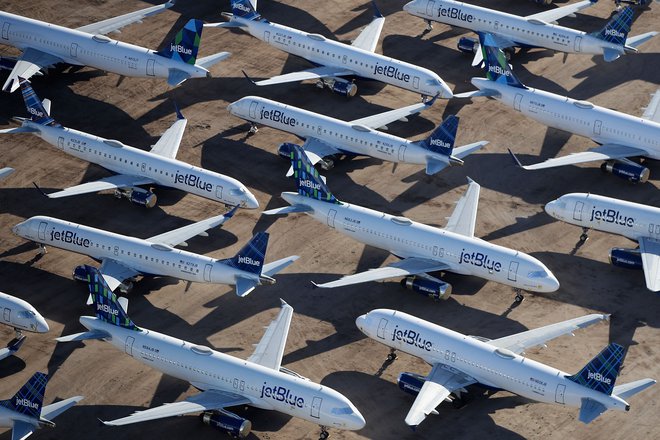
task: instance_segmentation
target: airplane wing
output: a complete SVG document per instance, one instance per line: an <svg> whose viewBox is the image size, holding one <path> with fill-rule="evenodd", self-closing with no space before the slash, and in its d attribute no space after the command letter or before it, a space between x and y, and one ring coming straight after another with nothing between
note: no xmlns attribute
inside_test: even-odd
<svg viewBox="0 0 660 440"><path fill-rule="evenodd" d="M320 161L323 157L341 153L339 149L319 139L313 137L309 137L302 146L305 153L313 166ZM293 166L290 166L286 174L287 178L293 175Z"/></svg>
<svg viewBox="0 0 660 440"><path fill-rule="evenodd" d="M660 88L652 96L652 98L648 106L643 110L645 110L642 116L642 118L652 121L660 123Z"/></svg>
<svg viewBox="0 0 660 440"><path fill-rule="evenodd" d="M414 257L410 257L396 262L384 267L370 270L342 277L341 279L322 284L315 284L316 287L327 288L331 288L361 283L370 281L374 281L403 276L413 275L451 269L447 264L436 261Z"/></svg>
<svg viewBox="0 0 660 440"><path fill-rule="evenodd" d="M322 66L318 67L296 72L275 76L268 79L254 82L255 85L261 86L286 83L314 79L319 79L329 77L335 77L355 75L355 72L347 69L329 66Z"/></svg>
<svg viewBox="0 0 660 440"><path fill-rule="evenodd" d="M652 238L643 237L639 239L639 241L643 268L648 289L655 292L660 291L660 241Z"/></svg>
<svg viewBox="0 0 660 440"><path fill-rule="evenodd" d="M246 360L274 370L279 371L285 347L293 312L293 308L284 301L280 299L282 306L277 318L270 323L252 355Z"/></svg>
<svg viewBox="0 0 660 440"><path fill-rule="evenodd" d="M252 403L248 398L240 395L217 390L208 390L188 398L183 401L174 403L167 403L161 406L142 411L138 411L129 416L111 421L103 421L104 425L117 426L181 415L198 412L218 410L228 407Z"/></svg>
<svg viewBox="0 0 660 440"><path fill-rule="evenodd" d="M172 159L176 157L187 123L187 118L186 120L177 109L177 119L163 134L149 152Z"/></svg>
<svg viewBox="0 0 660 440"><path fill-rule="evenodd" d="M585 152L575 153L556 158L549 159L543 162L527 166L519 165L526 170L535 170L582 163L605 160L626 158L640 156L645 156L648 154L645 150L637 148L614 144L605 144L598 147L592 148Z"/></svg>
<svg viewBox="0 0 660 440"><path fill-rule="evenodd" d="M186 245L185 241L198 235L205 236L207 230L221 225L233 216L237 209L237 206L225 214L213 217L161 234L149 238L146 240L158 244L162 244L168 246Z"/></svg>
<svg viewBox="0 0 660 440"><path fill-rule="evenodd" d="M36 426L23 421L18 420L14 420L13 423L12 435L11 440L23 440L30 436L34 431L37 427Z"/></svg>
<svg viewBox="0 0 660 440"><path fill-rule="evenodd" d="M348 122L351 124L359 126L363 126L374 129L385 127L390 123L399 120L406 122L408 116L416 114L430 107L434 103L436 98L433 98L432 100L389 111Z"/></svg>
<svg viewBox="0 0 660 440"><path fill-rule="evenodd" d="M15 170L13 168L9 167L5 167L5 168L0 169L0 180L1 180L7 177L12 174Z"/></svg>
<svg viewBox="0 0 660 440"><path fill-rule="evenodd" d="M153 184L155 180L140 176L122 175L120 174L107 177L93 182L89 182L67 188L63 190L48 194L45 195L50 198L59 198L96 192L104 190L115 189L130 187L141 185Z"/></svg>
<svg viewBox="0 0 660 440"><path fill-rule="evenodd" d="M141 274L139 272L115 260L109 259L104 259L99 269L104 279L112 291L113 291L127 279ZM91 305L91 295L89 301Z"/></svg>
<svg viewBox="0 0 660 440"><path fill-rule="evenodd" d="M145 18L158 14L175 5L175 0L171 0L166 3L160 5L147 8L91 24L76 28L80 31L92 34L100 34L104 35L114 31L116 31L128 25L141 22Z"/></svg>
<svg viewBox="0 0 660 440"><path fill-rule="evenodd" d="M506 349L518 354L522 353L527 349L536 346L543 345L547 342L560 336L566 334L571 334L576 330L590 326L601 321L609 319L609 315L603 314L592 314L576 318L508 336L488 341L489 344L497 347Z"/></svg>
<svg viewBox="0 0 660 440"><path fill-rule="evenodd" d="M13 92L19 88L19 78L28 79L41 70L62 62L64 61L60 58L42 51L28 47L24 50L3 86L3 91Z"/></svg>
<svg viewBox="0 0 660 440"><path fill-rule="evenodd" d="M583 1L552 9L524 17L528 20L526 21L539 20L546 22L553 22L562 18L573 14L588 7L595 5L597 1L589 0L585 0Z"/></svg>
<svg viewBox="0 0 660 440"><path fill-rule="evenodd" d="M75 396L49 405L43 406L41 413L41 417L48 420L52 420L53 419L83 399L83 396Z"/></svg>
<svg viewBox="0 0 660 440"><path fill-rule="evenodd" d="M385 19L380 12L376 9L374 18L370 24L362 30L356 39L352 42L352 46L358 48L371 52L375 52Z"/></svg>
<svg viewBox="0 0 660 440"><path fill-rule="evenodd" d="M480 192L480 185L468 178L469 183L468 188L464 195L460 198L452 214L449 219L445 229L449 231L469 237L474 237L474 233Z"/></svg>
<svg viewBox="0 0 660 440"><path fill-rule="evenodd" d="M441 403L453 392L472 384L476 383L476 380L463 374L459 371L450 367L446 367L441 364L435 364L432 370L426 379L405 419L406 424L413 427L418 425L430 414L435 412L435 408Z"/></svg>

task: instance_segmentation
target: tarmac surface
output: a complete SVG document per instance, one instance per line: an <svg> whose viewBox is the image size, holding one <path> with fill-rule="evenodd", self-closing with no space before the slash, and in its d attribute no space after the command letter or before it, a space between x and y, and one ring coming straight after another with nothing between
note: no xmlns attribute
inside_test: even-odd
<svg viewBox="0 0 660 440"><path fill-rule="evenodd" d="M457 146L483 139L491 143L460 166L429 178L419 166L384 163L367 157L340 163L324 175L339 199L442 227L465 188L467 175L482 185L476 234L489 241L524 251L542 260L562 282L559 292L529 295L514 309L512 288L450 273L445 278L455 289L448 301L436 302L400 287L398 279L331 290L313 289L310 281L322 282L394 261L386 252L364 246L306 216L262 217L260 211L286 205L278 194L295 188L284 175L289 165L276 154L279 143L298 141L294 136L265 127L249 138L246 123L226 112L227 104L247 95L259 95L347 120L418 102L419 95L375 82L358 82L358 96L350 100L318 89L310 82L258 88L244 79L241 69L258 79L311 66L306 61L289 56L243 33L219 29L205 29L199 56L230 50L232 57L211 69L215 78L189 81L173 90L164 81L126 78L90 69L57 69L32 81L38 96L51 99L53 117L66 126L147 149L174 120L174 100L189 121L177 158L239 179L255 193L262 208L241 211L220 229L189 241L189 250L219 258L231 256L257 231L270 231L269 261L293 254L302 256L270 286L262 286L242 300L227 286L191 284L167 278L141 279L130 294L129 314L137 325L211 347L246 359L284 299L296 309L282 365L346 395L364 415L368 424L359 432L329 431L333 439L524 438L565 439L660 439L660 385L631 398L630 413L607 412L587 427L577 420L578 409L535 403L503 391L489 397L476 390L472 401L459 411L446 402L413 433L403 422L414 398L398 389L395 379L402 370L427 374L431 367L404 353L392 364L385 363L388 348L364 337L354 324L355 317L376 308L394 308L461 332L494 338L592 313L612 313L611 321L554 340L544 349L528 350L527 356L573 374L611 341L630 347L618 384L647 377L660 378L660 297L646 290L642 273L609 266L609 248L637 246L621 237L593 231L585 245L576 248L581 229L556 221L544 213L543 204L567 192L590 192L660 206L660 164L648 160L652 180L637 186L601 172L597 163L527 173L515 167L505 149L512 148L525 163L587 149L593 142L539 124L495 102L486 99L441 101L408 122L390 124L390 133L421 140L449 113L461 116ZM104 342L56 344L54 337L84 331L77 317L90 314L85 286L70 277L75 265L95 263L90 258L51 247L40 260L36 246L10 233L11 226L34 215L48 215L120 233L146 238L226 211L222 205L174 190L157 190L160 204L151 211L114 198L111 192L56 200L44 199L32 186L33 180L48 192L108 175L108 171L61 153L33 135L13 135L2 138L0 168L11 165L18 171L0 183L0 290L31 302L48 320L51 331L42 335L29 334L18 355L0 362L0 398L9 398L37 370L51 374L45 402L83 394L86 399L56 419L57 428L37 431L33 439L216 438L223 436L191 415L122 427L100 427L97 418L109 420L194 394L197 390L132 359ZM513 57L514 70L525 84L639 116L660 83L660 37L644 45L640 52L607 64L599 57L534 50ZM424 22L402 11L403 1L378 3L387 19L377 51L436 71L457 92L472 90L469 78L483 75L456 47L457 39L469 32L439 24L426 34ZM371 20L371 6L366 2L332 0L324 2L259 2L259 12L269 20L348 42ZM73 28L148 6L142 1L67 0L60 2L5 0L1 9ZM229 10L228 2L180 0L174 8L110 36L153 49L164 43L190 18L221 22L220 12ZM281 414L250 408L235 411L253 422L252 439L318 439L319 426ZM605 0L574 18L563 19L560 24L593 32L603 26L615 5ZM0 129L16 126L9 118L26 114L20 93L2 94ZM636 17L632 34L658 30L660 8L655 4ZM499 9L526 16L546 8L525 0L496 1ZM2 345L13 337L12 329L1 327ZM16 52L3 46L3 55Z"/></svg>

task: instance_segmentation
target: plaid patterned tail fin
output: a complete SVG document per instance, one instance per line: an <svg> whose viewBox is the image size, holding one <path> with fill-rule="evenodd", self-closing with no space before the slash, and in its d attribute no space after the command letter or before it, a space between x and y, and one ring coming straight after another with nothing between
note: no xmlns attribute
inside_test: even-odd
<svg viewBox="0 0 660 440"><path fill-rule="evenodd" d="M93 267L85 265L87 276L89 291L92 298L96 315L102 321L113 324L120 327L138 331L140 330L129 317L118 301L116 296L110 289L99 270Z"/></svg>
<svg viewBox="0 0 660 440"><path fill-rule="evenodd" d="M628 33L630 32L633 18L633 11L632 7L628 6L615 15L606 25L602 30L591 35L602 40L621 46L625 45Z"/></svg>
<svg viewBox="0 0 660 440"><path fill-rule="evenodd" d="M293 176L296 182L296 186L298 193L304 196L334 204L340 203L331 192L317 171L312 164L304 150L295 144L290 154L293 171Z"/></svg>
<svg viewBox="0 0 660 440"><path fill-rule="evenodd" d="M42 404L48 379L48 374L37 372L27 382L11 399L0 401L0 406L10 409L24 415L34 418L39 419L41 414Z"/></svg>
<svg viewBox="0 0 660 440"><path fill-rule="evenodd" d="M187 23L175 36L173 40L164 48L157 52L158 55L192 65L196 65L197 56L200 44L203 27L203 21L191 18Z"/></svg>
<svg viewBox="0 0 660 440"><path fill-rule="evenodd" d="M611 395L617 377L625 357L625 351L624 347L618 344L613 343L609 345L581 370L577 374L568 377L568 379L589 388Z"/></svg>

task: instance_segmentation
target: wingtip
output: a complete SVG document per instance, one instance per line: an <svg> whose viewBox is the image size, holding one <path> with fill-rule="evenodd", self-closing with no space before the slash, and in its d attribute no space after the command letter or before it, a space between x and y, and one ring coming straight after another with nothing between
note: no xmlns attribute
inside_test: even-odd
<svg viewBox="0 0 660 440"><path fill-rule="evenodd" d="M186 119L181 113L177 103L174 100L175 115L176 113L177 119L178 120L182 120Z"/></svg>
<svg viewBox="0 0 660 440"><path fill-rule="evenodd" d="M440 96L441 94L439 91L433 98L425 103L427 107L429 107L433 106L433 105Z"/></svg>
<svg viewBox="0 0 660 440"><path fill-rule="evenodd" d="M256 85L256 83L253 79L252 80L249 76L244 70L241 70L241 71L246 79L252 83L252 84Z"/></svg>
<svg viewBox="0 0 660 440"><path fill-rule="evenodd" d="M240 206L236 205L231 210L224 214L223 214L225 218L232 218L235 214L239 207Z"/></svg>
<svg viewBox="0 0 660 440"><path fill-rule="evenodd" d="M281 298L279 298L281 303L281 307L291 306L286 302L286 301Z"/></svg>
<svg viewBox="0 0 660 440"><path fill-rule="evenodd" d="M32 182L34 187L45 197L50 198L48 194L43 191L36 183L37 182Z"/></svg>
<svg viewBox="0 0 660 440"><path fill-rule="evenodd" d="M519 167L524 169L524 167L517 157L512 151L510 148L507 149L510 155L513 160L515 165Z"/></svg>
<svg viewBox="0 0 660 440"><path fill-rule="evenodd" d="M377 6L375 1L372 0L372 4L374 11L374 18L384 18L384 17L381 12Z"/></svg>

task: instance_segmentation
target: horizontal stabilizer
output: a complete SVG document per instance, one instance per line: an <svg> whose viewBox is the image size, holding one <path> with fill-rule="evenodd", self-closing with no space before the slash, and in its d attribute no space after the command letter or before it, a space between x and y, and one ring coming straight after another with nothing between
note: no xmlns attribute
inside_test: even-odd
<svg viewBox="0 0 660 440"><path fill-rule="evenodd" d="M426 175L433 175L441 171L449 165L449 162L445 160L439 160L430 156L427 160L426 169Z"/></svg>
<svg viewBox="0 0 660 440"><path fill-rule="evenodd" d="M491 89L483 89L481 90L477 90L469 92L465 92L457 94L454 94L453 98L461 98L486 97L498 97L501 95L498 91Z"/></svg>
<svg viewBox="0 0 660 440"><path fill-rule="evenodd" d="M283 270L298 259L300 257L295 255L294 256L290 256L264 265L262 270L262 274L271 277L276 274Z"/></svg>
<svg viewBox="0 0 660 440"><path fill-rule="evenodd" d="M488 141L480 141L459 147L455 147L453 150L452 156L461 159L478 150L489 143Z"/></svg>
<svg viewBox="0 0 660 440"><path fill-rule="evenodd" d="M621 51L609 48L605 48L603 51L603 55L604 59L606 62L610 62L614 61L619 58L622 54L622 52Z"/></svg>
<svg viewBox="0 0 660 440"><path fill-rule="evenodd" d="M235 287L237 296L241 297L245 297L250 293L257 287L258 283L256 280L242 277L236 277L236 283Z"/></svg>
<svg viewBox="0 0 660 440"><path fill-rule="evenodd" d="M175 87L179 85L189 78L189 74L184 71L177 69L171 68L169 71L167 82L169 86Z"/></svg>
<svg viewBox="0 0 660 440"><path fill-rule="evenodd" d="M5 168L0 169L0 180L1 180L7 177L13 173L14 173L15 170L13 168L9 167L5 167Z"/></svg>
<svg viewBox="0 0 660 440"><path fill-rule="evenodd" d="M72 342L88 340L109 338L112 336L108 333L103 331L97 330L93 330L85 332L78 333L66 336L62 336L55 339L58 342Z"/></svg>
<svg viewBox="0 0 660 440"><path fill-rule="evenodd" d="M53 419L73 406L85 397L81 396L75 396L64 400L48 405L42 407L41 418L49 420Z"/></svg>
<svg viewBox="0 0 660 440"><path fill-rule="evenodd" d="M626 48L630 47L631 48L636 49L642 44L646 42L658 34L658 32L652 31L643 34L628 38L625 44Z"/></svg>
<svg viewBox="0 0 660 440"><path fill-rule="evenodd" d="M656 380L648 378L632 382L621 385L615 386L613 390L613 395L614 395L625 400L629 398L651 386L655 384Z"/></svg>
<svg viewBox="0 0 660 440"><path fill-rule="evenodd" d="M10 129L6 129L0 130L0 134L4 134L23 133L33 133L38 132L38 130L34 128L30 127L25 127L21 126L23 127L18 127Z"/></svg>
<svg viewBox="0 0 660 440"><path fill-rule="evenodd" d="M197 60L197 65L202 67L208 69L213 66L219 62L225 60L232 54L228 52L220 52L215 54L201 58Z"/></svg>
<svg viewBox="0 0 660 440"><path fill-rule="evenodd" d="M279 215L283 214L296 213L313 212L313 210L310 206L304 205L294 205L278 208L273 209L265 211L261 214L268 215Z"/></svg>
<svg viewBox="0 0 660 440"><path fill-rule="evenodd" d="M580 407L579 420L584 423L588 424L595 419L601 414L608 409L602 404L594 400L587 398L583 398L581 408Z"/></svg>
<svg viewBox="0 0 660 440"><path fill-rule="evenodd" d="M240 28L247 27L247 24L231 21L229 22L208 23L204 24L204 27L211 28Z"/></svg>

